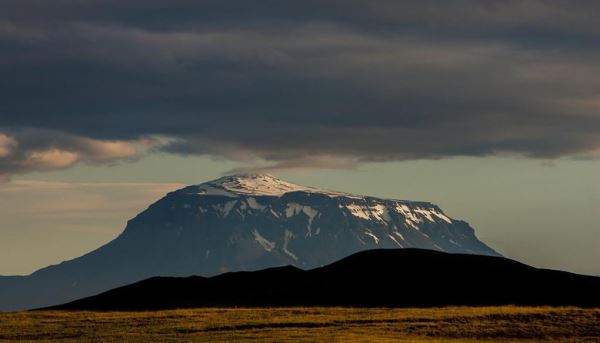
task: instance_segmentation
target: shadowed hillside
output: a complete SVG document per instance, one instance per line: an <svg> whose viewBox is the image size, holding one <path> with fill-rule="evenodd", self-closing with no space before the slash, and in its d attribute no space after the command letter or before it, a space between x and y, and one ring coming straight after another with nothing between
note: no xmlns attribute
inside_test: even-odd
<svg viewBox="0 0 600 343"><path fill-rule="evenodd" d="M305 271L290 266L251 272L228 273L210 278L199 277L177 278L156 277L90 297L59 306L53 309L104 310L149 310L179 308L233 306L297 306L420 307L458 305L553 305L600 306L600 278L550 270L538 269L501 257L455 254L416 249L391 249L360 252L324 267Z"/></svg>

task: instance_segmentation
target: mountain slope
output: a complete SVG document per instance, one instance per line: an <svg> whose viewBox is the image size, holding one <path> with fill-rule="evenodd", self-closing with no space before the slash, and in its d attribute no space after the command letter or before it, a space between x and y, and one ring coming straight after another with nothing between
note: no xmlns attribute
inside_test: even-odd
<svg viewBox="0 0 600 343"><path fill-rule="evenodd" d="M419 249L392 249L363 251L324 267L306 271L290 266L251 272L228 273L210 278L197 277L179 278L153 278L87 298L54 307L54 309L81 310L150 310L195 307L230 306L408 306L485 305L551 305L600 306L600 278L549 270L537 269L505 258L460 254L451 254Z"/></svg>
<svg viewBox="0 0 600 343"><path fill-rule="evenodd" d="M230 271L254 270L291 264L304 269L322 266L359 251L378 248L404 248L413 247L458 253L498 255L495 251L477 239L472 228L465 222L447 217L441 209L430 203L383 199L324 190L293 184L265 174L244 174L224 177L207 183L187 187L170 193L128 222L124 232L113 241L81 257L42 269L29 276L19 277L0 277L0 310L22 309L45 306L87 296L153 276L183 276L194 275L211 276Z"/></svg>

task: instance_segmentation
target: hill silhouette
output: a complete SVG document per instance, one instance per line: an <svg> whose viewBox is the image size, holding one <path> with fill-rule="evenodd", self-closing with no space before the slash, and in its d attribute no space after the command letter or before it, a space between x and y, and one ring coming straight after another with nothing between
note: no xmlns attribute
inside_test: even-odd
<svg viewBox="0 0 600 343"><path fill-rule="evenodd" d="M475 306L498 305L538 305L600 307L600 278L552 270L538 269L506 258L465 254L453 254L421 249L387 249L360 252L326 266L306 271L291 266L265 269L260 271L227 273L209 278L195 276L182 278L170 277L155 277L89 297L50 308L68 310L151 310L200 307L265 306L342 306L423 307L457 305Z"/></svg>

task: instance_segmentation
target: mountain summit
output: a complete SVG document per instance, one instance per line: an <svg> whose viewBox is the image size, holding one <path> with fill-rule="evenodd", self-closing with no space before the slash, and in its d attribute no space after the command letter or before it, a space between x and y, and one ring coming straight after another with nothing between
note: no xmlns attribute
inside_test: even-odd
<svg viewBox="0 0 600 343"><path fill-rule="evenodd" d="M201 184L186 187L170 193L130 220L122 234L104 246L78 258L45 268L25 277L0 277L0 310L29 308L47 306L83 297L153 276L183 276L192 275L211 276L229 271L256 270L275 266L292 265L305 269L320 267L360 251L378 248L421 248L456 253L499 255L495 251L477 239L473 230L466 222L449 217L438 207L430 203L387 199L331 191L289 183L267 174L241 174L227 176Z"/></svg>
<svg viewBox="0 0 600 343"><path fill-rule="evenodd" d="M269 174L260 174L247 173L226 176L203 184L188 187L187 189L198 192L197 194L212 195L220 195L233 197L241 195L266 196L280 196L290 192L301 192L325 194L331 196L352 196L351 194L326 190L313 187L309 187L287 182Z"/></svg>

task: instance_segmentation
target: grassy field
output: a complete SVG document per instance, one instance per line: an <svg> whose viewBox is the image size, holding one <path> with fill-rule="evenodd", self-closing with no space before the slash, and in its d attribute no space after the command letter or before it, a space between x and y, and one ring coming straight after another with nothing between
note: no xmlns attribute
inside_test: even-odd
<svg viewBox="0 0 600 343"><path fill-rule="evenodd" d="M288 342L306 341L341 342L443 341L470 342L485 340L496 341L600 341L600 309L556 308L494 307L476 308L466 307L427 309L389 309L319 308L193 309L150 312L59 312L55 311L0 313L0 341L27 341L46 342L61 341L131 342L150 341L154 342L187 341L213 342L242 341L263 342L267 341Z"/></svg>

